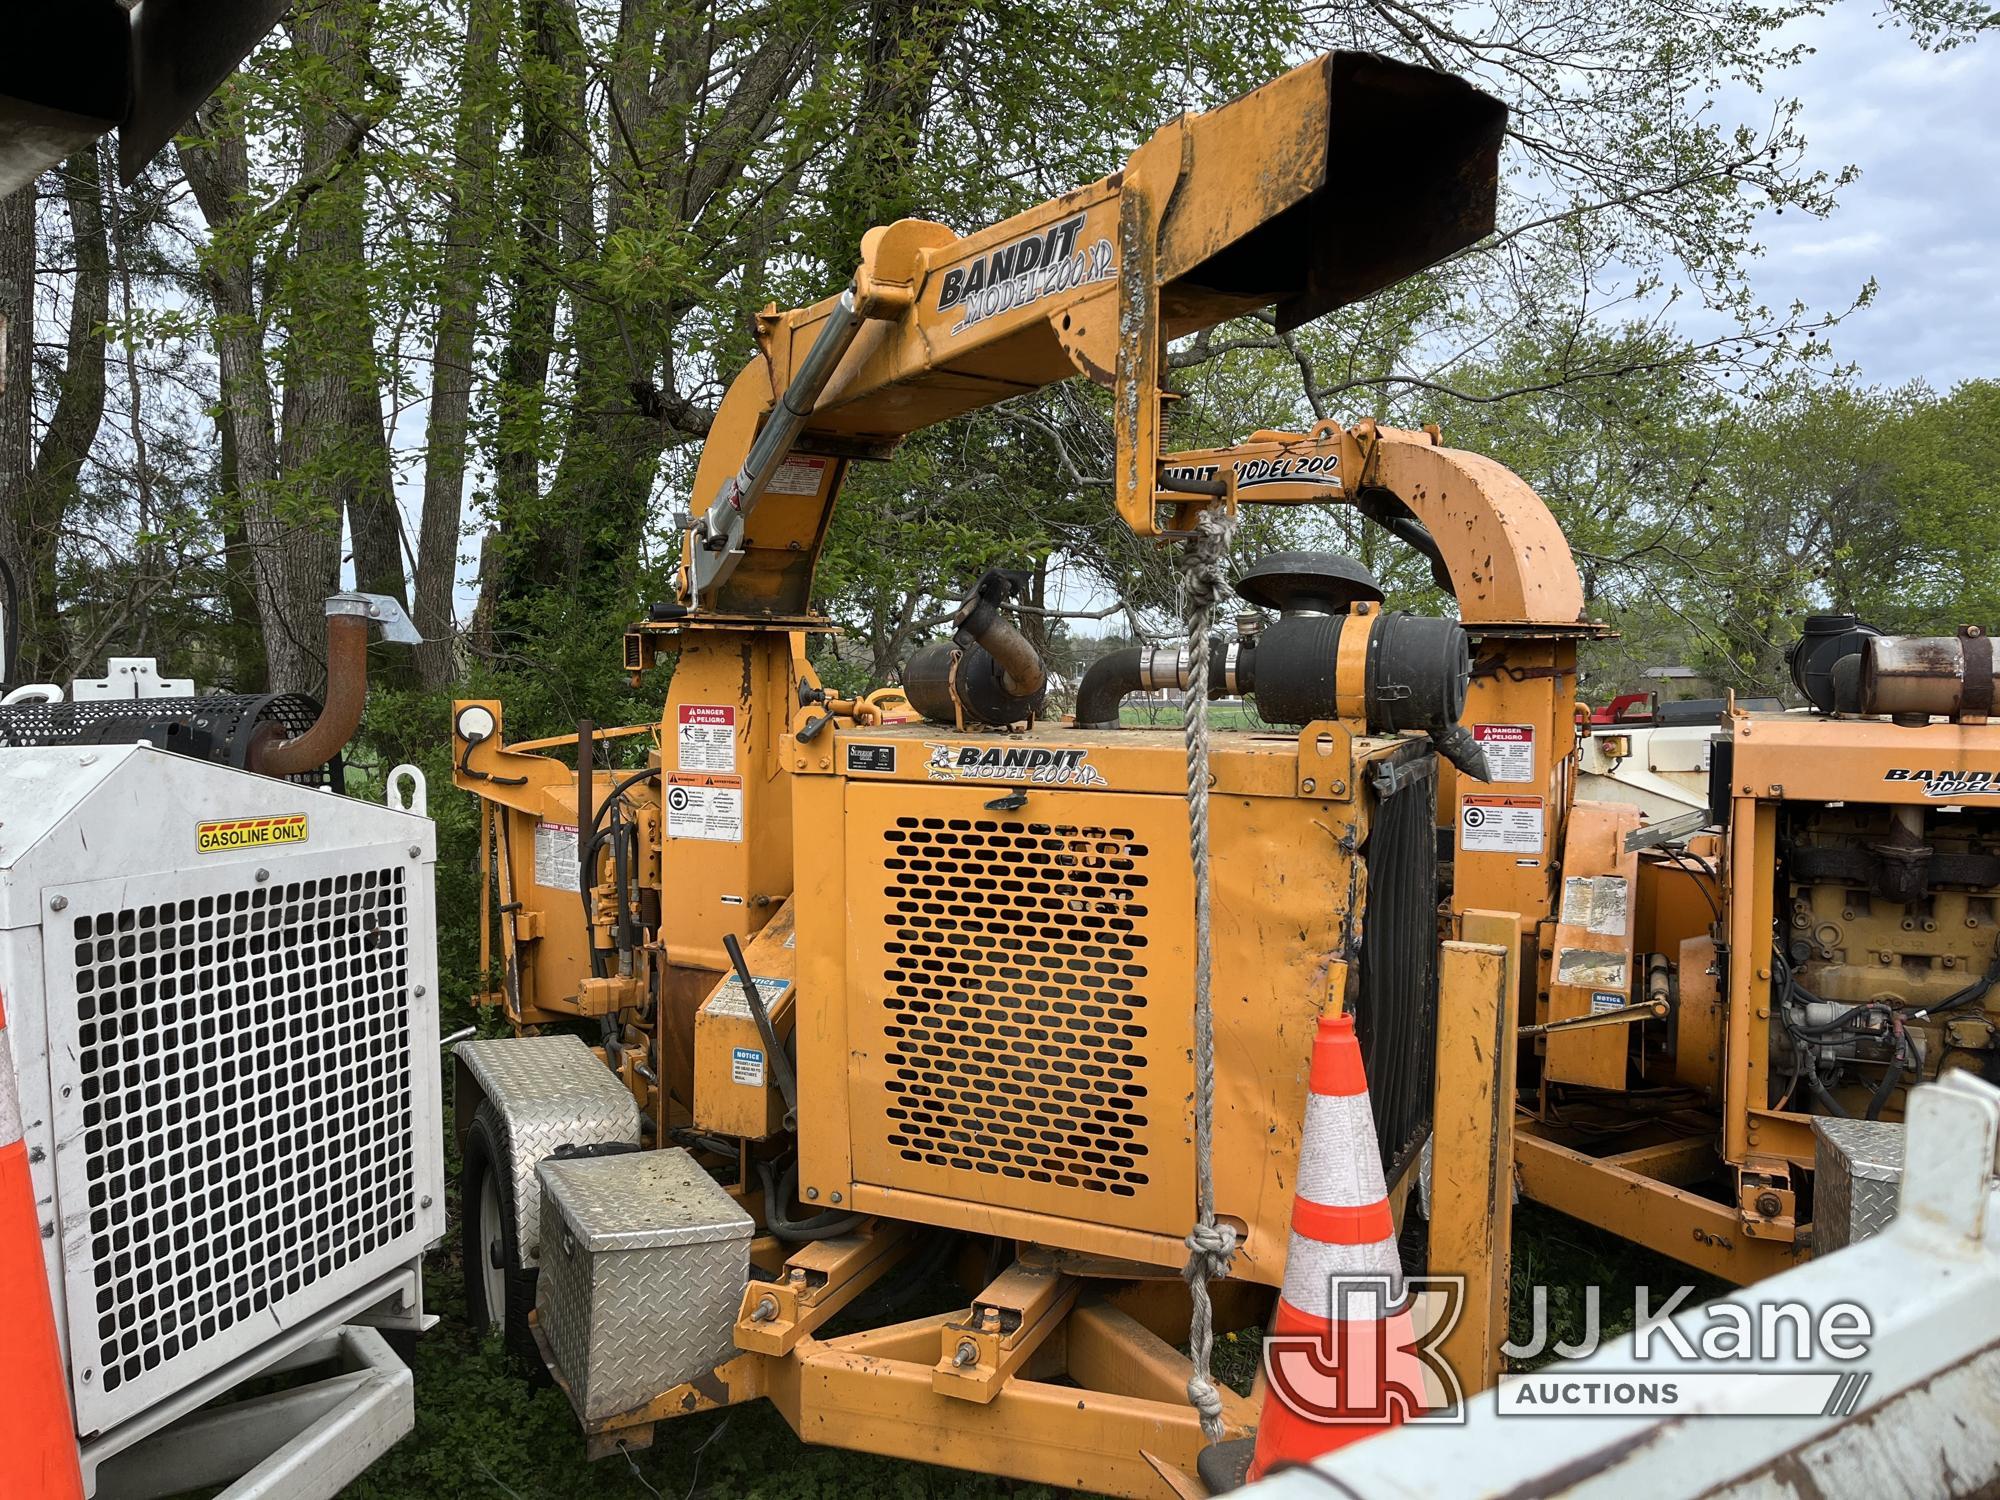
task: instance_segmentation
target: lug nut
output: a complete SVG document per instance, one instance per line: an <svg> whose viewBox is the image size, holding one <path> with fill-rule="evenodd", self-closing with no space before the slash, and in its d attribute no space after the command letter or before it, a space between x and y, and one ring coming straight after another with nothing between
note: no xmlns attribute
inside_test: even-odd
<svg viewBox="0 0 2000 1500"><path fill-rule="evenodd" d="M1756 1212L1766 1218L1778 1216L1782 1208L1782 1201L1776 1192L1765 1191L1758 1195L1755 1202Z"/></svg>

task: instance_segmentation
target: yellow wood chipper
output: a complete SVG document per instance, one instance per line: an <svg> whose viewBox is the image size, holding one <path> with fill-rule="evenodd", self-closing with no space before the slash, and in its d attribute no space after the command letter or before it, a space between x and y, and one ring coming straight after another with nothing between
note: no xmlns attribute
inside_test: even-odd
<svg viewBox="0 0 2000 1500"><path fill-rule="evenodd" d="M1983 1004L1995 921L1979 791L2000 769L1985 731L1932 723L1942 669L1902 709L1925 723L1718 714L1716 805L1695 822L1647 828L1635 806L1577 798L1577 653L1593 626L1562 529L1519 477L1426 431L1331 424L1202 452L1162 451L1168 342L1250 312L1292 329L1438 262L1492 230L1504 107L1464 82L1370 56L1335 53L1153 136L1114 175L968 236L916 219L869 231L850 286L811 307L767 312L703 448L675 592L624 635L627 671L674 663L659 721L508 745L500 702L455 706L456 784L480 798L491 1003L517 1033L457 1049L466 1262L472 1311L554 1368L598 1453L647 1443L662 1419L767 1397L806 1440L1119 1495L1199 1494L1206 1437L1187 1391L1207 1375L1194 1309L1212 1301L1216 1329L1262 1328L1283 1278L1314 1026L1343 1010L1358 1024L1384 1178L1406 1225L1423 1182L1432 1266L1469 1282L1445 1353L1467 1389L1492 1382L1506 1328L1512 1154L1526 1193L1740 1281L1800 1253L1814 1114L1895 1115L1910 1081L1993 1046ZM1080 374L1112 393L1115 509L1132 532L1208 560L1241 504L1348 504L1424 555L1457 604L1453 619L1389 612L1367 571L1335 554L1250 559L1232 584L1267 616L1225 638L1198 606L1185 645L1112 653L1086 673L1067 719L1044 714L1049 674L1009 615L1020 581L989 573L892 692L841 698L813 670L814 572L845 474L923 427ZM1121 726L1119 700L1137 690L1244 696L1270 728L1198 734ZM939 1275L964 1285L962 1305L906 1319L897 1294ZM1219 1393L1224 1442L1250 1435L1258 1402ZM1227 1274L1209 1279L1190 1246L1228 1246Z"/></svg>

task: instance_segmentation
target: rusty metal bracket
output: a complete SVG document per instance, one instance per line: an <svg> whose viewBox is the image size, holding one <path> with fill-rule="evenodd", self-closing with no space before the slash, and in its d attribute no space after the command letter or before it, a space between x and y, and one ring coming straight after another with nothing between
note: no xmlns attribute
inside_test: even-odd
<svg viewBox="0 0 2000 1500"><path fill-rule="evenodd" d="M851 1233L808 1244L787 1258L784 1275L776 1282L751 1282L744 1290L734 1331L736 1346L748 1352L783 1356L906 1258L914 1243L909 1223L871 1218Z"/></svg>
<svg viewBox="0 0 2000 1500"><path fill-rule="evenodd" d="M1016 1263L994 1281L963 1316L946 1321L940 1330L940 1357L932 1372L932 1390L938 1394L982 1404L991 1403L1006 1384L1059 1325L1075 1303L1081 1283L1046 1266Z"/></svg>
<svg viewBox="0 0 2000 1500"><path fill-rule="evenodd" d="M1474 659L1471 676L1475 679L1504 675L1511 681L1519 683L1534 680L1552 679L1558 682L1575 675L1573 669L1556 665L1508 666L1505 655L1496 653Z"/></svg>
<svg viewBox="0 0 2000 1500"><path fill-rule="evenodd" d="M1797 1241L1796 1197L1791 1178L1791 1167L1787 1161L1775 1158L1753 1158L1738 1171L1738 1207L1744 1234L1752 1238L1792 1244Z"/></svg>

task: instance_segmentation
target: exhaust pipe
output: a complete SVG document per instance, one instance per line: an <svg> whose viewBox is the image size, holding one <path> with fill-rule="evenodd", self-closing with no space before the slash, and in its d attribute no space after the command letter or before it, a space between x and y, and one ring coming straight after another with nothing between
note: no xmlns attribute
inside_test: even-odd
<svg viewBox="0 0 2000 1500"><path fill-rule="evenodd" d="M270 736L252 745L247 768L259 774L283 778L312 771L326 764L349 743L360 721L367 694L367 640L370 621L381 625L386 641L415 645L422 640L402 606L390 596L349 592L332 595L325 602L327 687L320 714L310 727L298 735L280 740L274 725Z"/></svg>
<svg viewBox="0 0 2000 1500"><path fill-rule="evenodd" d="M1000 614L1000 606L1023 590L1026 575L991 569L954 616L955 633L951 641L935 642L918 649L903 666L903 688L912 706L928 720L949 725L960 720L997 728L1034 718L1046 695L1046 670L1032 643Z"/></svg>

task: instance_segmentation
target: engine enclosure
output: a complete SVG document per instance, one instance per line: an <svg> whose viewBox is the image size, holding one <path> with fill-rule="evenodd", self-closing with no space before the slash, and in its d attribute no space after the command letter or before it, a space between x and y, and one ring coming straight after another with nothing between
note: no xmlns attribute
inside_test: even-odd
<svg viewBox="0 0 2000 1500"><path fill-rule="evenodd" d="M1178 1265L1193 1199L1193 884L1179 732L1045 730L1017 737L910 726L840 732L826 772L795 777L797 1034L802 1189L813 1201L1150 1264ZM1210 806L1217 1076L1214 1148L1217 1211L1243 1238L1234 1273L1274 1285L1282 1274L1313 1024L1345 995L1364 1034L1389 1173L1409 1165L1428 1123L1435 982L1434 756L1422 741L1327 735L1288 735L1218 735ZM1402 896L1356 947L1375 866L1396 867Z"/></svg>

